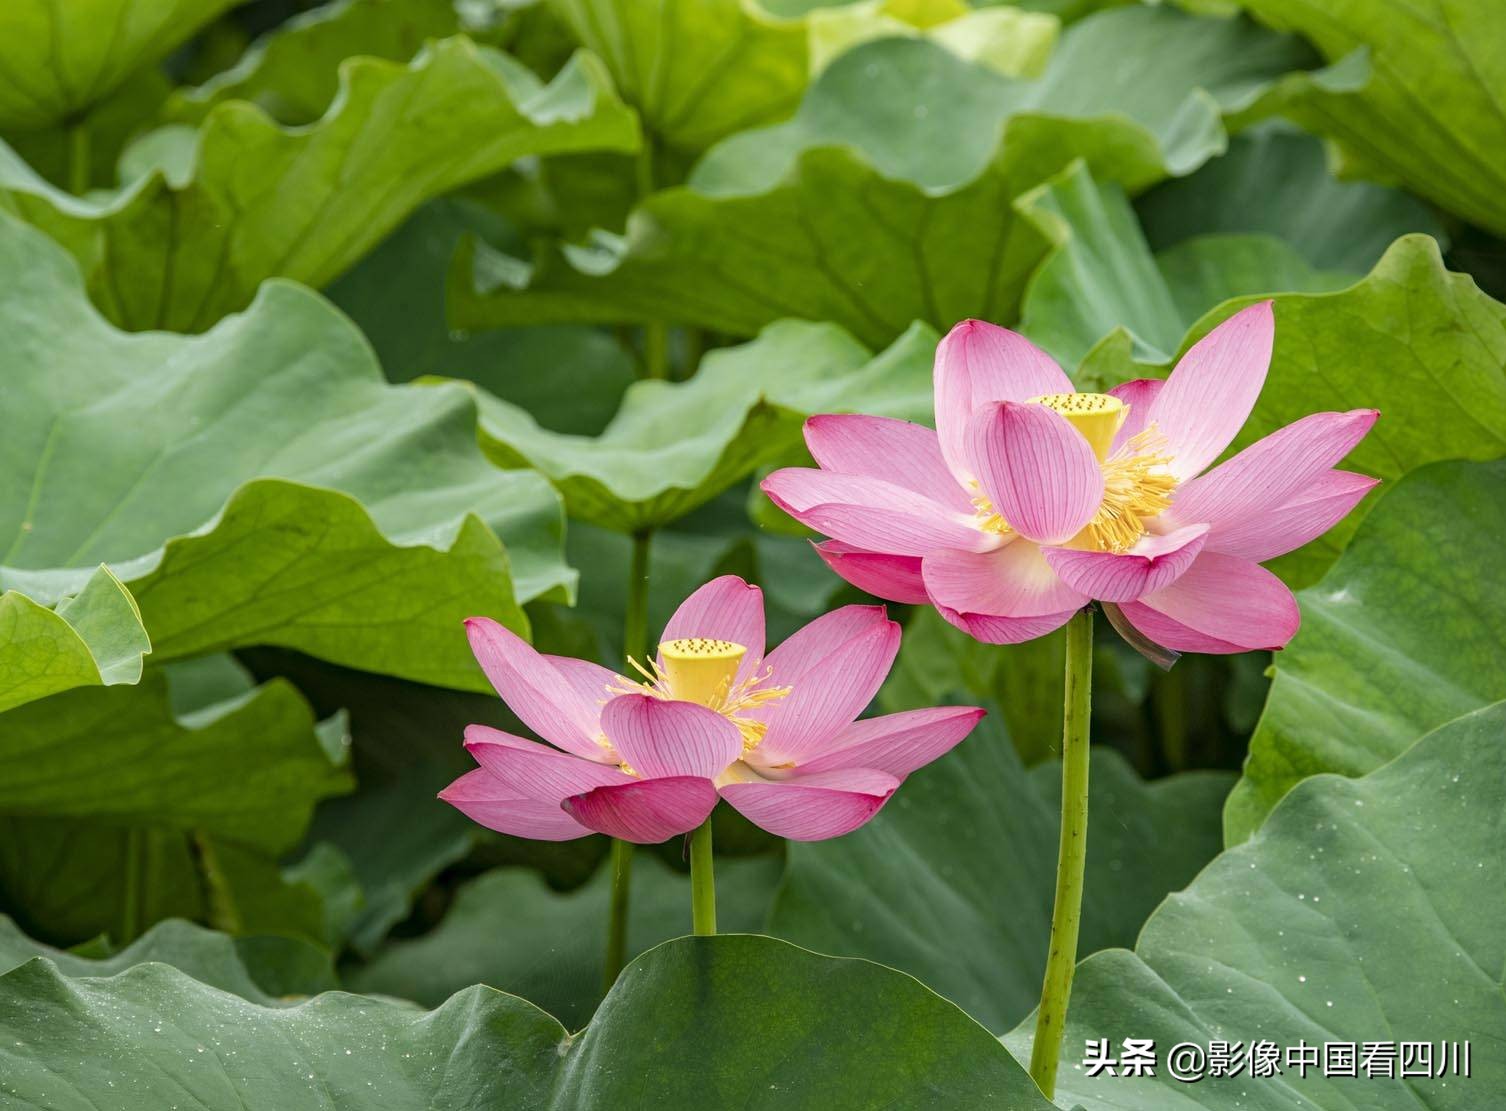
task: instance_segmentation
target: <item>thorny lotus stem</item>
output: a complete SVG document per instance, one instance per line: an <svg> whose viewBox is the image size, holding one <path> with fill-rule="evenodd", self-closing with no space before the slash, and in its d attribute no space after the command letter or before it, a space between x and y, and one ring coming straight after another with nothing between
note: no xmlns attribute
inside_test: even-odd
<svg viewBox="0 0 1506 1111"><path fill-rule="evenodd" d="M705 822L690 835L691 894L692 902L692 923L693 933L698 936L711 936L716 934L716 904L713 868L713 850L712 819L708 816Z"/></svg>
<svg viewBox="0 0 1506 1111"><path fill-rule="evenodd" d="M1093 619L1091 609L1082 609L1067 624L1063 742L1062 807L1056 886L1048 956L1031 1055L1030 1074L1047 1098L1053 1097L1075 964L1081 914L1086 849L1089 769L1089 723L1091 699Z"/></svg>
<svg viewBox="0 0 1506 1111"><path fill-rule="evenodd" d="M612 843L612 887L609 911L608 935L604 969L604 987L609 991L625 962L627 921L629 906L633 844L615 839ZM647 612L652 530L644 530L634 534L624 627L624 656L629 659L644 660L647 655Z"/></svg>
<svg viewBox="0 0 1506 1111"><path fill-rule="evenodd" d="M609 914L608 938L604 974L604 990L610 990L625 962L626 950L626 929L634 846L631 842L614 839L611 844L612 887Z"/></svg>

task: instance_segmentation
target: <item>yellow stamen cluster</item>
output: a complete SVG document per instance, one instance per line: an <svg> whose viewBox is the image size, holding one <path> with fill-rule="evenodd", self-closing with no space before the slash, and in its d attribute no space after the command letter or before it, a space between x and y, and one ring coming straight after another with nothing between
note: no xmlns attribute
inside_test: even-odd
<svg viewBox="0 0 1506 1111"><path fill-rule="evenodd" d="M1143 521L1158 515L1169 507L1177 481L1166 469L1172 457L1164 451L1167 441L1152 425L1129 440L1103 464L1104 494L1098 511L1077 539L1086 539L1086 547L1120 554L1133 546L1146 531Z"/></svg>
<svg viewBox="0 0 1506 1111"><path fill-rule="evenodd" d="M791 688L763 686L772 677L769 669L738 682L735 675L747 648L728 641L702 638L685 638L660 644L658 660L649 660L646 666L633 658L628 661L644 678L643 683L620 677L607 689L611 695L646 694L659 699L696 702L726 717L742 734L745 754L760 745L768 724L747 715L749 711L787 697Z"/></svg>
<svg viewBox="0 0 1506 1111"><path fill-rule="evenodd" d="M981 530L1006 536L1013 531L1007 521L995 508L986 494L979 493L970 498L976 512L975 526ZM980 485L974 480L971 485L977 489Z"/></svg>

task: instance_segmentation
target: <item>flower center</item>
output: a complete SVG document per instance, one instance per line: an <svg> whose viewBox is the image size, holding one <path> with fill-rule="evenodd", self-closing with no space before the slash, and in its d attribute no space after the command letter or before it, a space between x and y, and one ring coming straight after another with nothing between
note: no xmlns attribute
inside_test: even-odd
<svg viewBox="0 0 1506 1111"><path fill-rule="evenodd" d="M662 643L659 648L664 677L669 688L679 700L695 702L708 707L719 704L731 688L738 668L747 651L745 647L726 640L695 638L684 638Z"/></svg>
<svg viewBox="0 0 1506 1111"><path fill-rule="evenodd" d="M1170 506L1176 481L1166 468L1172 458L1165 450L1167 442L1165 437L1152 425L1127 441L1102 466L1104 494L1096 515L1068 546L1120 553L1131 548L1146 531L1144 520L1158 515Z"/></svg>
<svg viewBox="0 0 1506 1111"><path fill-rule="evenodd" d="M1088 393L1061 393L1037 396L1028 401L1040 404L1060 414L1083 435L1101 463L1107 458L1115 435L1123 424L1128 414L1128 406L1118 398L1106 394Z"/></svg>
<svg viewBox="0 0 1506 1111"><path fill-rule="evenodd" d="M1152 424L1110 454L1114 438L1128 415L1129 406L1111 395L1086 393L1040 395L1029 400L1059 413L1084 437L1098 458L1104 482L1104 494L1098 510L1086 526L1064 546L1073 548L1121 553L1133 546L1147 531L1144 522L1168 509L1177 482L1166 467L1171 461L1166 438ZM974 523L980 530L1005 535L1013 531L985 494L971 498L977 514Z"/></svg>
<svg viewBox="0 0 1506 1111"><path fill-rule="evenodd" d="M788 696L791 688L765 686L772 674L768 671L737 681L737 671L747 651L746 647L726 640L703 638L683 638L660 643L658 660L649 660L647 667L632 659L628 661L644 678L643 683L620 677L609 689L611 694L645 693L657 698L698 703L726 717L742 734L745 753L757 747L767 731L767 723L750 716L748 712Z"/></svg>

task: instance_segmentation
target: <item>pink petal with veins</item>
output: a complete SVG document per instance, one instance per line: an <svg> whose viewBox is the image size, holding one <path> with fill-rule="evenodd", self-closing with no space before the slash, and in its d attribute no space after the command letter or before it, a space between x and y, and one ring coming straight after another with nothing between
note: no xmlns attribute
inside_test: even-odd
<svg viewBox="0 0 1506 1111"><path fill-rule="evenodd" d="M731 783L720 787L721 796L753 823L775 835L796 841L815 841L841 836L866 823L883 805L899 785L897 777L869 768L851 768L790 777L779 781L761 780Z"/></svg>
<svg viewBox="0 0 1506 1111"><path fill-rule="evenodd" d="M889 601L907 604L926 604L929 600L921 575L921 557L899 556L870 552L839 541L829 540L813 544L818 554L831 570L858 589Z"/></svg>
<svg viewBox="0 0 1506 1111"><path fill-rule="evenodd" d="M967 426L975 410L989 402L1002 401L1024 402L1038 395L1075 392L1070 379L1047 354L1015 332L977 320L965 320L954 326L938 345L934 367L935 414L941 453L954 477L963 485L975 476L965 450Z"/></svg>
<svg viewBox="0 0 1506 1111"><path fill-rule="evenodd" d="M1240 431L1251 412L1266 378L1274 342L1274 319L1272 301L1263 301L1243 309L1213 329L1181 358L1152 403L1147 416L1167 438L1172 459L1168 469L1180 480L1192 479L1217 458Z"/></svg>
<svg viewBox="0 0 1506 1111"><path fill-rule="evenodd" d="M1018 534L1040 543L1059 544L1070 540L1093 518L1103 498L1104 482L1098 461L1088 442L1063 416L1039 404L994 403L974 412L966 433L967 458L993 507ZM968 547L964 545L936 545L940 547Z"/></svg>

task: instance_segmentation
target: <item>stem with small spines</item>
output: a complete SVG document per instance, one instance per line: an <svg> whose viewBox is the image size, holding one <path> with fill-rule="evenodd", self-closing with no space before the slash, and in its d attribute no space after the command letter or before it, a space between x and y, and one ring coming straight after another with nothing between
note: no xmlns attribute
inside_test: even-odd
<svg viewBox="0 0 1506 1111"><path fill-rule="evenodd" d="M1081 914L1086 853L1089 765L1089 723L1091 703L1093 620L1091 609L1082 609L1069 620L1066 633L1061 822L1056 885L1047 962L1031 1054L1030 1074L1048 1099L1054 1092L1075 965Z"/></svg>

